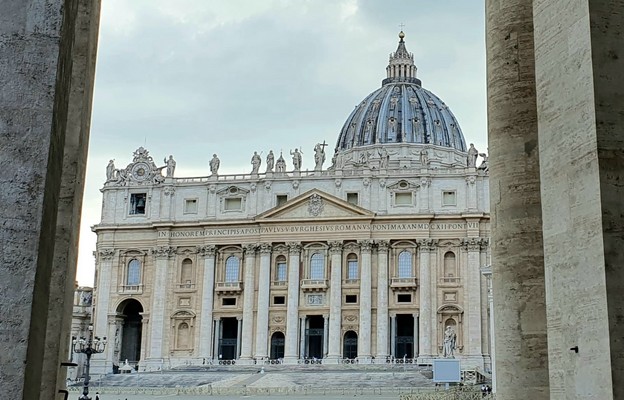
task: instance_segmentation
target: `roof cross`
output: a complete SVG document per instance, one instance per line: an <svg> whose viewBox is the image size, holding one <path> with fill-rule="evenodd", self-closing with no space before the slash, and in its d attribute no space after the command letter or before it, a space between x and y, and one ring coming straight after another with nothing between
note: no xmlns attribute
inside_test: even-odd
<svg viewBox="0 0 624 400"><path fill-rule="evenodd" d="M401 30L402 31L405 25L406 24L402 23L400 24L399 25L399 26Z"/></svg>

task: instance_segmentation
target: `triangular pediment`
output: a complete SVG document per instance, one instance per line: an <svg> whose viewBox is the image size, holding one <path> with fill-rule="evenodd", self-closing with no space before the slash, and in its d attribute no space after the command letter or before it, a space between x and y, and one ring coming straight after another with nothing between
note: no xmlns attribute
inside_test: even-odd
<svg viewBox="0 0 624 400"><path fill-rule="evenodd" d="M256 220L266 221L267 220L306 219L320 219L370 217L374 217L374 213L361 207L353 205L341 199L317 189L313 189L288 201L284 204L269 210L257 216Z"/></svg>

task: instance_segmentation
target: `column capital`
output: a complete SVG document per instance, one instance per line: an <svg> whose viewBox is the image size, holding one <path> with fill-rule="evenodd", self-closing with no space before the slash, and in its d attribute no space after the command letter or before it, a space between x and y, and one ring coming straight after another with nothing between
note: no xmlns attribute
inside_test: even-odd
<svg viewBox="0 0 624 400"><path fill-rule="evenodd" d="M289 254L292 255L297 255L300 253L301 249L301 243L297 242L288 242L287 245L289 249Z"/></svg>
<svg viewBox="0 0 624 400"><path fill-rule="evenodd" d="M418 240L418 245L421 250L426 251L433 251L437 249L438 241L438 239L425 238L427 239L422 239Z"/></svg>
<svg viewBox="0 0 624 400"><path fill-rule="evenodd" d="M465 178L467 186L468 185L474 185L476 182L476 176L474 175L470 175Z"/></svg>
<svg viewBox="0 0 624 400"><path fill-rule="evenodd" d="M343 248L343 244L342 241L333 241L329 243L330 247L330 253L333 254L339 254L341 253Z"/></svg>
<svg viewBox="0 0 624 400"><path fill-rule="evenodd" d="M102 260L112 260L115 254L115 249L109 248L102 248L104 249L99 249L98 254L97 252L98 257Z"/></svg>
<svg viewBox="0 0 624 400"><path fill-rule="evenodd" d="M259 246L259 252L262 254L270 254L272 250L272 245L269 243L261 243Z"/></svg>
<svg viewBox="0 0 624 400"><path fill-rule="evenodd" d="M375 243L379 252L387 252L389 247L389 241L385 240L376 240Z"/></svg>
<svg viewBox="0 0 624 400"><path fill-rule="evenodd" d="M216 253L216 246L214 245L203 245L201 246L197 246L197 250L200 255L204 257L214 257Z"/></svg>
<svg viewBox="0 0 624 400"><path fill-rule="evenodd" d="M176 248L171 246L157 246L151 249L151 254L157 258L160 259L164 259L169 258L174 256L176 252Z"/></svg>
<svg viewBox="0 0 624 400"><path fill-rule="evenodd" d="M243 245L244 253L247 255L254 255L257 248L258 248L258 244L254 243L249 243L251 244L245 244Z"/></svg>
<svg viewBox="0 0 624 400"><path fill-rule="evenodd" d="M486 249L489 241L487 239L476 237L471 237L469 238L463 238L461 242L462 247L466 250L469 251L480 251L485 244Z"/></svg>
<svg viewBox="0 0 624 400"><path fill-rule="evenodd" d="M371 252L373 243L371 240L362 240L358 241L359 244L362 252Z"/></svg>

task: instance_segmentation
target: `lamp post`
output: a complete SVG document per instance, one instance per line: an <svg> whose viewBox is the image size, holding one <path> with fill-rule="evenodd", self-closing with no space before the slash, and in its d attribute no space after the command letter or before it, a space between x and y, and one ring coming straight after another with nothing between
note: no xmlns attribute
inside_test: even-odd
<svg viewBox="0 0 624 400"><path fill-rule="evenodd" d="M93 326L89 324L88 331L89 329L88 338L80 337L81 338L72 337L72 352L85 354L87 358L85 366L83 392L79 399L80 400L92 400L89 396L89 385L90 377L89 373L90 365L90 359L93 354L101 353L104 351L107 341L106 337L100 338L97 336L93 337Z"/></svg>

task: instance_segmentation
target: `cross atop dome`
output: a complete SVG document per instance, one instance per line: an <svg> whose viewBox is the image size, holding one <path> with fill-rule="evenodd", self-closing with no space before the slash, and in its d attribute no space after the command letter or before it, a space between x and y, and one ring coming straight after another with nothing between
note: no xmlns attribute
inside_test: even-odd
<svg viewBox="0 0 624 400"><path fill-rule="evenodd" d="M417 68L414 63L413 54L408 52L406 48L404 39L405 35L402 29L399 34L399 43L396 51L389 56L389 63L386 69L387 71L387 78L383 80L382 85L393 82L407 82L419 84L422 83L416 77Z"/></svg>

